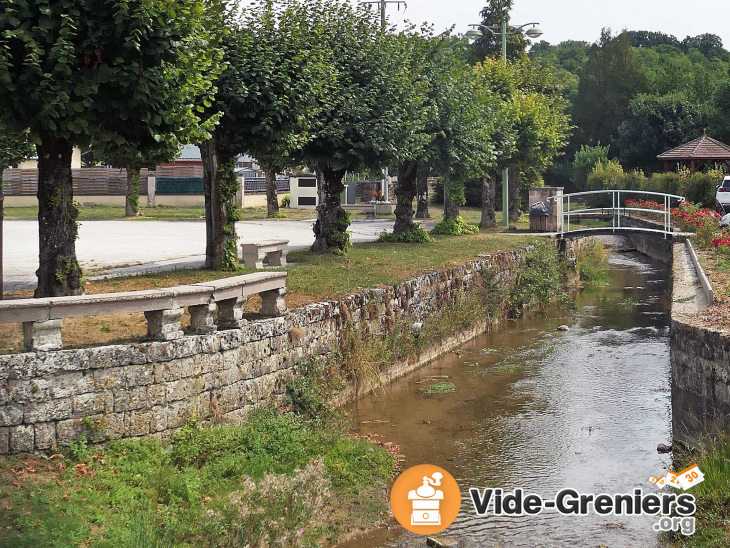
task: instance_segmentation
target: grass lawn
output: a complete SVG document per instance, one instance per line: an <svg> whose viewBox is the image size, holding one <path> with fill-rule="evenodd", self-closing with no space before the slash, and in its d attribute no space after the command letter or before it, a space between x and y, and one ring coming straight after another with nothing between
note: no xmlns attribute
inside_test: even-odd
<svg viewBox="0 0 730 548"><path fill-rule="evenodd" d="M386 483L394 472L395 458L385 449L347 435L344 421L338 417L306 419L302 416L268 409L256 413L242 424L200 428L190 424L167 445L153 439L111 442L104 446L88 447L83 440L52 456L32 455L0 458L0 543L4 548L83 547L127 548L189 546L311 546L330 545L345 534L382 522L387 515Z"/></svg>
<svg viewBox="0 0 730 548"><path fill-rule="evenodd" d="M354 245L344 256L311 253L305 250L290 252L289 259L293 264L284 269L289 273L287 303L290 308L345 295L366 288L391 285L429 271L439 270L475 259L478 254L517 249L524 244L535 240L536 236L483 232L472 236L437 236L435 243L419 245L367 243ZM69 348L92 344L104 344L125 341L142 341L146 334L146 322L143 313L134 313L69 319L64 321L63 334L65 346ZM87 282L85 288L87 294L141 290L208 281L217 278L246 273L251 271L243 269L236 273L199 270L185 270L91 282ZM0 324L0 353L17 352L22 349L22 330L20 324ZM246 310L252 314L260 309L260 299L256 297L247 301ZM32 296L32 291L6 293L6 298L27 298ZM189 315L183 316L183 326L189 325Z"/></svg>
<svg viewBox="0 0 730 548"><path fill-rule="evenodd" d="M100 205L92 207L79 206L79 220L128 220L132 222L148 220L183 221L195 221L204 220L205 213L203 207L179 207L159 206L155 208L142 208L142 216L133 218L124 218L124 207L117 207ZM38 207L8 207L4 208L5 219L23 219L34 220L38 218ZM244 221L267 220L267 212L265 207L248 207L239 210ZM317 213L310 210L290 209L282 209L281 212L287 215L286 219L293 220L303 220L315 218ZM280 219L270 219L274 221Z"/></svg>

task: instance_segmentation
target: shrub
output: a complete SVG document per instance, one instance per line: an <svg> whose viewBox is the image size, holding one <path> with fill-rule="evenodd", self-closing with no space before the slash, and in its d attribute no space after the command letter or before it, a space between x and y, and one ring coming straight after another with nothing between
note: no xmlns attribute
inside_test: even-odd
<svg viewBox="0 0 730 548"><path fill-rule="evenodd" d="M279 219L287 218L287 214L283 212L278 212L267 216L268 218L272 218Z"/></svg>
<svg viewBox="0 0 730 548"><path fill-rule="evenodd" d="M465 234L469 235L478 233L479 229L477 225L470 225L460 216L455 219L447 219L442 221L434 226L430 233L433 235L460 235Z"/></svg>
<svg viewBox="0 0 730 548"><path fill-rule="evenodd" d="M432 243L434 241L423 228L417 227L412 230L398 235L384 231L380 235L378 241L385 243L410 243L414 244L423 243Z"/></svg>
<svg viewBox="0 0 730 548"><path fill-rule="evenodd" d="M654 173L650 178L646 179L643 190L662 193L673 194L677 195L683 193L686 178L682 172L668 172L666 173Z"/></svg>
<svg viewBox="0 0 730 548"><path fill-rule="evenodd" d="M700 248L712 248L719 228L720 215L717 213L708 209L701 209L699 206L684 202L678 208L671 210L672 217L679 223L680 229L684 232L693 232L696 234L695 241Z"/></svg>
<svg viewBox="0 0 730 548"><path fill-rule="evenodd" d="M621 189L625 175L623 169L617 160L612 160L607 163L598 163L588 177L587 186L587 191L614 190ZM612 198L609 194L599 194L597 195L588 195L587 199L589 206L593 208L610 207L613 205Z"/></svg>
<svg viewBox="0 0 730 548"><path fill-rule="evenodd" d="M537 306L544 309L556 296L559 300L565 292L561 284L567 270L567 264L560 256L555 247L548 243L543 243L535 246L533 250L526 253L524 265L518 269L510 301L511 312L516 316L520 316L524 307Z"/></svg>
<svg viewBox="0 0 730 548"><path fill-rule="evenodd" d="M686 183L683 193L687 201L699 204L703 207L709 208L714 206L716 202L716 187L722 183L723 175L721 171L714 170L705 173L697 172L692 175Z"/></svg>
<svg viewBox="0 0 730 548"><path fill-rule="evenodd" d="M593 246L578 253L576 260L576 264L581 280L594 284L607 284L611 280L607 273L608 259L604 246L595 243Z"/></svg>
<svg viewBox="0 0 730 548"><path fill-rule="evenodd" d="M609 146L602 147L600 145L593 147L583 145L580 150L575 153L570 179L577 189L584 190L587 188L587 181L589 176L599 164L605 165L609 162L608 158Z"/></svg>
<svg viewBox="0 0 730 548"><path fill-rule="evenodd" d="M287 194L282 198L281 207L284 208L290 208L291 206L291 198L289 194Z"/></svg>

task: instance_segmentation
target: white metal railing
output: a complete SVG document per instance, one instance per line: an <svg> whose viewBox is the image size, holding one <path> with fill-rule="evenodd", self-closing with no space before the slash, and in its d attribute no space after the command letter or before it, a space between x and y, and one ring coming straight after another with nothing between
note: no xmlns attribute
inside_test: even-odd
<svg viewBox="0 0 730 548"><path fill-rule="evenodd" d="M612 226L614 230L621 227L621 213L625 216L627 212L641 212L661 215L663 219L663 231L665 239L672 232L671 225L671 206L673 201L677 199L680 203L685 201L685 197L676 195L655 192L635 190L598 190L552 196L548 197L548 202L560 200L560 208L562 212L561 236L570 231L570 221L571 215L600 212L604 213L609 212L612 217ZM659 197L663 199L663 210L622 206L621 195L634 195L638 194ZM571 210L571 198L598 194L610 194L612 201L611 207L595 208L587 208Z"/></svg>

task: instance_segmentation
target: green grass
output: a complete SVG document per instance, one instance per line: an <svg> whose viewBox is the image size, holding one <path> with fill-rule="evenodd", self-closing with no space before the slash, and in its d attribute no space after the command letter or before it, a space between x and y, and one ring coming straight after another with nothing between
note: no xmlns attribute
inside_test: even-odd
<svg viewBox="0 0 730 548"><path fill-rule="evenodd" d="M455 391L455 385L450 382L440 382L430 386L425 389L425 393L429 395L436 394L449 393Z"/></svg>
<svg viewBox="0 0 730 548"><path fill-rule="evenodd" d="M160 206L153 208L141 208L142 216L131 218L124 218L124 207L99 205L92 207L79 206L79 220L126 220L133 222L149 220L178 221L202 221L205 217L204 207L182 207ZM38 213L38 207L7 207L3 209L6 219L37 219ZM271 220L281 219L296 220L312 219L316 217L316 212L308 210L294 209L282 209L279 217ZM246 207L238 210L243 221L267 220L267 211L265 207Z"/></svg>
<svg viewBox="0 0 730 548"><path fill-rule="evenodd" d="M698 453L682 451L675 454L673 466L675 470L680 471L696 463L705 476L704 481L691 489L689 493L696 497L696 533L690 537L674 534L674 540L680 546L690 548L718 548L730 546L730 436L726 434L708 442Z"/></svg>
<svg viewBox="0 0 730 548"><path fill-rule="evenodd" d="M591 247L583 249L579 252L576 258L576 266L581 280L592 285L606 285L610 282L610 278L607 272L608 268L608 256L604 246L595 242Z"/></svg>
<svg viewBox="0 0 730 548"><path fill-rule="evenodd" d="M442 269L476 259L480 253L491 253L518 249L526 244L543 240L532 236L519 236L488 233L465 236L435 236L435 243L419 244L401 244L379 243L356 244L343 256L328 254L313 254L305 250L290 252L288 259L295 264L287 267L288 276L287 285L289 291L316 299L326 299L347 294L362 289L395 284L423 273Z"/></svg>
<svg viewBox="0 0 730 548"><path fill-rule="evenodd" d="M373 515L363 515L359 498L379 500L379 504L367 507L381 518L385 505L385 483L394 471L394 459L387 451L346 435L341 422L312 420L272 410L260 410L240 426L197 427L189 424L167 447L152 439L113 442L101 447L89 448L83 441L68 448L63 458L17 457L0 460L0 532L3 548L88 546L101 547L182 546L294 545L294 538L303 545L335 541L340 535L377 518Z"/></svg>

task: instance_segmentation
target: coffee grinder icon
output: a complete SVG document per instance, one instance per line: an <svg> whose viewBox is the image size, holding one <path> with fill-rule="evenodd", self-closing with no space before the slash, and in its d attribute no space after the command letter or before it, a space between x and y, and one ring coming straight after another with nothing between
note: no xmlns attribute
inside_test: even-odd
<svg viewBox="0 0 730 548"><path fill-rule="evenodd" d="M434 489L432 486L440 486L443 474L437 472L433 474L433 480L427 476L423 476L423 485L417 489L409 492L408 499L412 501L413 512L411 518L411 525L441 525L441 516L439 511L440 503L444 498L443 491Z"/></svg>

